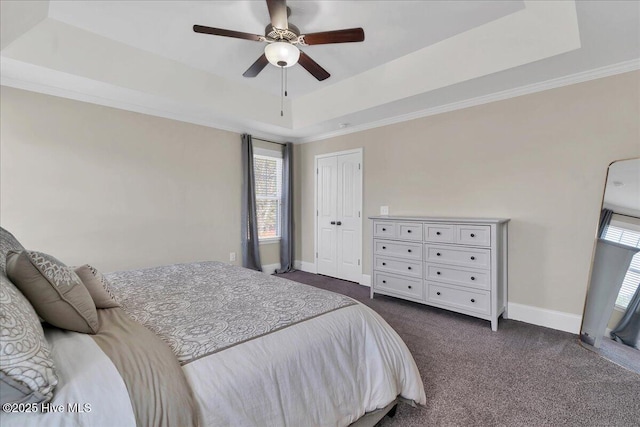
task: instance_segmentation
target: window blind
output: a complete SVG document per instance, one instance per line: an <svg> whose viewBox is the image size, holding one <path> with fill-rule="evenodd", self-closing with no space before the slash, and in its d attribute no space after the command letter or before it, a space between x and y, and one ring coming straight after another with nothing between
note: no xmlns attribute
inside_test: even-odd
<svg viewBox="0 0 640 427"><path fill-rule="evenodd" d="M274 156L258 154L254 154L254 169L257 212L258 234L259 239L272 238L276 238L280 237L281 199L282 195L282 159Z"/></svg>

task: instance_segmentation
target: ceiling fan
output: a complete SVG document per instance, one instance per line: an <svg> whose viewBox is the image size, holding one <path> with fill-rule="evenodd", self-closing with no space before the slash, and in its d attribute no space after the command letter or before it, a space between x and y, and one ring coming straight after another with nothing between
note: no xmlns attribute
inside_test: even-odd
<svg viewBox="0 0 640 427"><path fill-rule="evenodd" d="M198 33L237 38L268 43L263 54L243 73L243 77L256 77L268 63L284 69L298 63L319 81L326 79L331 75L309 56L300 50L297 46L305 46L336 43L359 42L364 41L364 32L362 28L355 28L306 34L301 34L299 29L294 25L288 22L290 11L286 4L286 0L266 0L271 22L266 28L264 36L230 30L197 25L193 25L193 30Z"/></svg>

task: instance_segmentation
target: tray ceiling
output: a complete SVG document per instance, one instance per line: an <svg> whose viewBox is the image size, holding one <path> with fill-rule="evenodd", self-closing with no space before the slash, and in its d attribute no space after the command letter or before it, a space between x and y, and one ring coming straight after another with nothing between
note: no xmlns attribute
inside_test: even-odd
<svg viewBox="0 0 640 427"><path fill-rule="evenodd" d="M636 68L640 50L638 2L449 1L290 1L291 21L304 33L360 26L365 29L365 42L305 47L305 51L333 75L320 83L299 66L289 68L285 117L280 117L280 70L270 65L256 78L242 78L242 72L264 51L262 43L196 34L191 29L194 23L260 34L269 20L266 5L263 1L80 1L22 2L2 1L2 84L235 131L245 131L279 140L303 141L417 116L428 110L471 99L621 63L627 68Z"/></svg>

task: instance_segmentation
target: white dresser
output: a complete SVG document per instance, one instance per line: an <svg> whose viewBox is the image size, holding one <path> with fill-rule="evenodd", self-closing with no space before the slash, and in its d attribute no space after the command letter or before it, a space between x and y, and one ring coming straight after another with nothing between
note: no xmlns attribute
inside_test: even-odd
<svg viewBox="0 0 640 427"><path fill-rule="evenodd" d="M405 299L469 315L491 321L492 331L497 330L499 316L507 317L507 247L508 219L407 217L371 216L372 224L373 247L371 299L377 293Z"/></svg>

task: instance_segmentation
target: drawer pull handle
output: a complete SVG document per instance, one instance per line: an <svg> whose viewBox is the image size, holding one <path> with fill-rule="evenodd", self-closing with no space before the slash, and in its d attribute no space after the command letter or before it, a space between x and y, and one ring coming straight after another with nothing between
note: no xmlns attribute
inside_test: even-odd
<svg viewBox="0 0 640 427"><path fill-rule="evenodd" d="M342 224L342 222L341 221L337 221L336 225L341 226Z"/></svg>
<svg viewBox="0 0 640 427"><path fill-rule="evenodd" d="M382 231L386 231L386 228L382 228Z"/></svg>
<svg viewBox="0 0 640 427"><path fill-rule="evenodd" d="M408 233L411 233L413 231L411 230L407 230Z"/></svg>
<svg viewBox="0 0 640 427"><path fill-rule="evenodd" d="M440 295L442 294L439 292L437 292L438 297Z"/></svg>
<svg viewBox="0 0 640 427"><path fill-rule="evenodd" d="M438 231L437 233L436 231L436 235L440 235L442 234Z"/></svg>
<svg viewBox="0 0 640 427"><path fill-rule="evenodd" d="M335 221L331 221L330 223L331 225L335 225L337 223Z"/></svg>
<svg viewBox="0 0 640 427"><path fill-rule="evenodd" d="M382 283L385 284L386 284L386 280L382 280Z"/></svg>
<svg viewBox="0 0 640 427"><path fill-rule="evenodd" d="M441 272L439 271L438 270L437 275L441 275Z"/></svg>
<svg viewBox="0 0 640 427"><path fill-rule="evenodd" d="M410 253L413 251L410 249L408 249L408 252Z"/></svg>
<svg viewBox="0 0 640 427"><path fill-rule="evenodd" d="M470 257L471 260L475 260L475 257L473 256Z"/></svg>
<svg viewBox="0 0 640 427"><path fill-rule="evenodd" d="M475 299L471 299L471 302L474 303L475 303Z"/></svg>
<svg viewBox="0 0 640 427"><path fill-rule="evenodd" d="M409 284L408 289L412 289L412 286L410 285Z"/></svg>
<svg viewBox="0 0 640 427"><path fill-rule="evenodd" d="M473 238L476 236L474 235L476 234L472 233L469 235Z"/></svg>
<svg viewBox="0 0 640 427"><path fill-rule="evenodd" d="M408 270L412 270L412 267L410 266L409 265Z"/></svg>
<svg viewBox="0 0 640 427"><path fill-rule="evenodd" d="M384 266L386 266L386 263L384 262L381 264Z"/></svg>
<svg viewBox="0 0 640 427"><path fill-rule="evenodd" d="M386 250L386 246L382 246L382 249L385 250Z"/></svg>
<svg viewBox="0 0 640 427"><path fill-rule="evenodd" d="M440 256L441 256L441 252L440 254L439 252L435 255Z"/></svg>
<svg viewBox="0 0 640 427"><path fill-rule="evenodd" d="M474 275L473 277L472 275L471 280L474 281L475 279Z"/></svg>

